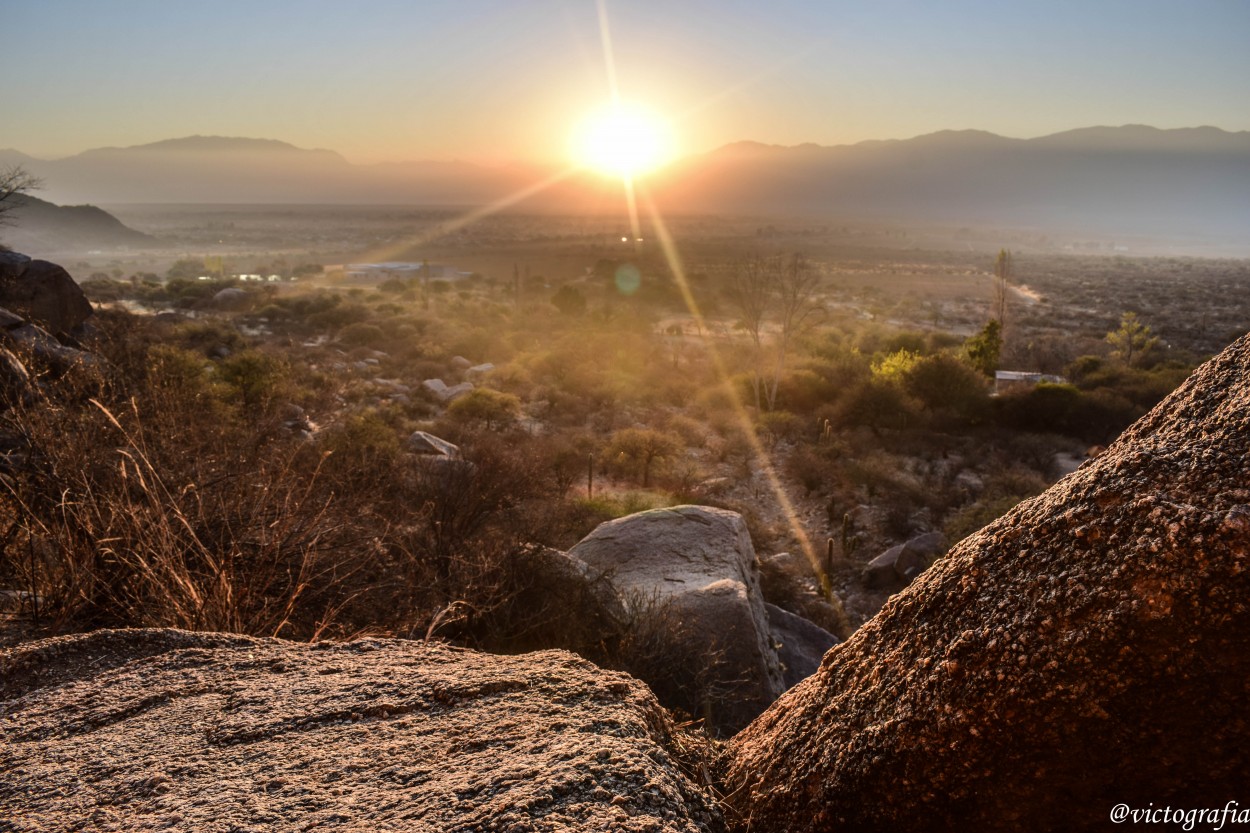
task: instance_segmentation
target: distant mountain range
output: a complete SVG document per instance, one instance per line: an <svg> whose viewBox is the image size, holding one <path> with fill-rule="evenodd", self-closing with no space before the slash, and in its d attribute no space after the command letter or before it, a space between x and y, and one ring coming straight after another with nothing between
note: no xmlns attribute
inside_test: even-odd
<svg viewBox="0 0 1250 833"><path fill-rule="evenodd" d="M703 209L732 205L768 212L825 213L906 219L1030 225L1071 230L1089 228L1112 232L1250 234L1250 132L1232 133L1210 127L1169 130L1140 126L1080 129L1029 140L1011 139L980 131L945 131L902 141L872 141L846 146L775 147L742 142L680 164L664 193L665 201Z"/></svg>
<svg viewBox="0 0 1250 833"><path fill-rule="evenodd" d="M726 214L800 214L968 224L985 223L1121 233L1175 233L1246 237L1250 230L1250 132L1228 132L1211 127L1166 130L1134 125L1080 129L1034 139L1011 139L980 131L945 131L905 140L869 141L851 145L781 147L742 142L680 161L651 179L648 187L659 205L669 211L708 211ZM60 202L129 203L293 203L479 205L500 200L550 176L552 172L529 168L491 168L459 162L422 162L355 166L333 151L301 149L281 141L198 136L126 148L101 148L58 160L40 160L15 151L0 150L0 168L18 163L45 180L46 194ZM615 186L589 175L577 175L526 199L525 207L569 210L620 209Z"/></svg>

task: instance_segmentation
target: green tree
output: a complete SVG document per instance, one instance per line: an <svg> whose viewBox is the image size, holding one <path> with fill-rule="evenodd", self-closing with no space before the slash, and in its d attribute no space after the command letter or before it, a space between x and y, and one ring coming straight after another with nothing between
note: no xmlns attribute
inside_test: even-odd
<svg viewBox="0 0 1250 833"><path fill-rule="evenodd" d="M521 402L517 396L487 388L477 388L452 402L447 411L448 416L457 421L468 423L481 423L487 430L513 422L519 417L521 410Z"/></svg>
<svg viewBox="0 0 1250 833"><path fill-rule="evenodd" d="M1126 312L1122 315L1119 327L1106 335L1105 340L1111 345L1113 355L1130 367L1136 366L1142 363L1147 355L1159 345L1159 338L1153 335L1149 326L1140 321L1135 312Z"/></svg>
<svg viewBox="0 0 1250 833"><path fill-rule="evenodd" d="M886 355L872 364L871 369L873 378L882 382L897 384L902 384L908 373L923 359L918 353L905 349L900 349Z"/></svg>
<svg viewBox="0 0 1250 833"><path fill-rule="evenodd" d="M561 313L571 316L584 314L587 308L587 301L585 295L575 287L565 284L560 287L549 300Z"/></svg>
<svg viewBox="0 0 1250 833"><path fill-rule="evenodd" d="M271 401L277 397L290 372L288 368L281 360L251 348L233 354L220 361L217 366L218 378L237 391L246 407L255 408Z"/></svg>
<svg viewBox="0 0 1250 833"><path fill-rule="evenodd" d="M990 319L978 333L967 340L964 345L965 354L971 366L984 375L993 378L998 367L1003 340L1002 335L1002 323L997 319Z"/></svg>
<svg viewBox="0 0 1250 833"><path fill-rule="evenodd" d="M904 390L916 398L930 412L945 411L967 419L975 419L987 402L986 382L975 370L957 358L947 354L936 354L921 358L904 372L903 381Z"/></svg>
<svg viewBox="0 0 1250 833"><path fill-rule="evenodd" d="M649 477L653 465L657 460L670 459L682 450L683 444L680 438L673 434L650 429L629 428L615 432L610 439L606 452L608 457L631 461L640 467L643 487L650 486Z"/></svg>
<svg viewBox="0 0 1250 833"><path fill-rule="evenodd" d="M171 265L166 274L167 280L193 280L208 273L203 259L191 258L181 258Z"/></svg>

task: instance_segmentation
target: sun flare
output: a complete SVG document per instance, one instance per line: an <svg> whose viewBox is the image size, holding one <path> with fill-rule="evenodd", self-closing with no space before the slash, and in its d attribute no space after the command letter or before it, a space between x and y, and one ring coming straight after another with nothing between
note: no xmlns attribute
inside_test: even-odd
<svg viewBox="0 0 1250 833"><path fill-rule="evenodd" d="M574 135L573 146L574 161L579 165L609 176L631 179L647 174L671 160L673 153L673 138L671 128L665 120L650 110L634 104L617 103L593 112L580 124Z"/></svg>

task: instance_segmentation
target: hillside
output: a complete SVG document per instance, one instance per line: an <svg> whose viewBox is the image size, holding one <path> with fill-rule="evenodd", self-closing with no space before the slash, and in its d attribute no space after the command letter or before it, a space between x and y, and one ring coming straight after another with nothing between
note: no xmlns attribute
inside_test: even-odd
<svg viewBox="0 0 1250 833"><path fill-rule="evenodd" d="M16 195L10 199L13 206L9 219L11 225L0 231L0 241L13 248L40 254L46 254L65 250L102 249L130 249L150 247L158 242L153 237L128 227L110 213L94 205L58 205L27 195Z"/></svg>

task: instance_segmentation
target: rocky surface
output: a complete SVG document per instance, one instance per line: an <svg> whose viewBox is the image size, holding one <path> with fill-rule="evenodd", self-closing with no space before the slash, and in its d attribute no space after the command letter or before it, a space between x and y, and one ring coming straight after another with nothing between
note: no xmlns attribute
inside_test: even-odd
<svg viewBox="0 0 1250 833"><path fill-rule="evenodd" d="M768 618L770 636L782 668L784 686L789 689L817 671L826 652L840 641L837 637L807 619L766 602L765 607Z"/></svg>
<svg viewBox="0 0 1250 833"><path fill-rule="evenodd" d="M933 559L943 553L944 541L941 533L931 532L909 540L886 550L870 561L863 570L863 581L868 588L900 588L907 585L929 566Z"/></svg>
<svg viewBox="0 0 1250 833"><path fill-rule="evenodd" d="M952 549L844 644L828 653L818 673L785 695L731 743L727 779L734 806L754 831L995 830L1039 831L1105 829L1113 805L1202 808L1243 800L1250 760L1250 545L1250 342L1247 336L1198 370L1186 384L1126 432L1106 453Z"/></svg>
<svg viewBox="0 0 1250 833"><path fill-rule="evenodd" d="M602 671L570 654L552 651L503 658L415 642L375 640L316 645L170 630L108 631L26 644L0 653L0 829L134 831L162 829L212 831L340 829L403 831L717 831L724 828L713 802L686 777L673 756L675 732L647 689L623 674Z"/></svg>
<svg viewBox="0 0 1250 833"><path fill-rule="evenodd" d="M693 676L704 673L715 677L705 705L709 728L726 736L745 726L785 689L781 667L771 639L753 548L745 522L737 513L708 507L680 506L646 511L602 524L568 552L605 577L626 604L664 606L678 630L676 650Z"/></svg>
<svg viewBox="0 0 1250 833"><path fill-rule="evenodd" d="M53 333L61 336L74 334L92 313L91 304L66 270L57 264L31 258L16 252L0 251L0 306L36 323Z"/></svg>

